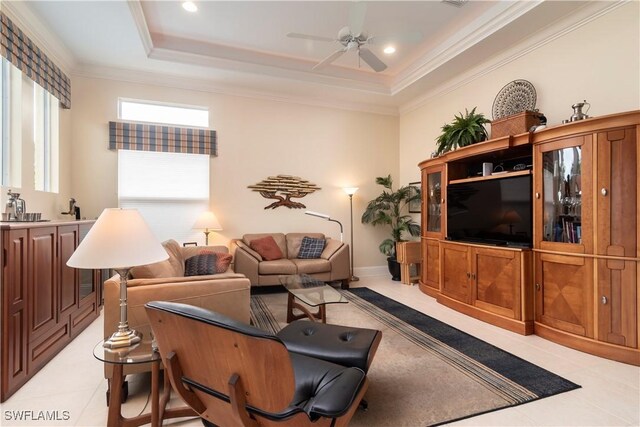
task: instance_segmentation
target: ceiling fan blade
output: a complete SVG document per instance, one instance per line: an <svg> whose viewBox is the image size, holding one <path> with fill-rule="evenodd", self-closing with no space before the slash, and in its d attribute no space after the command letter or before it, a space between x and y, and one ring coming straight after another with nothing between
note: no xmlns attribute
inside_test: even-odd
<svg viewBox="0 0 640 427"><path fill-rule="evenodd" d="M390 43L418 43L422 41L424 37L420 31L410 31L391 35L373 36L368 38L366 43L371 44L380 45Z"/></svg>
<svg viewBox="0 0 640 427"><path fill-rule="evenodd" d="M304 39L318 41L324 41L331 42L336 41L334 40L336 39L327 37L297 33L290 32L286 34L287 37Z"/></svg>
<svg viewBox="0 0 640 427"><path fill-rule="evenodd" d="M361 34L363 29L366 12L367 7L365 2L355 2L351 4L349 12L349 26L352 35L357 36Z"/></svg>
<svg viewBox="0 0 640 427"><path fill-rule="evenodd" d="M374 71L379 72L385 70L387 67L374 53L367 49L361 47L358 51L360 58L370 66Z"/></svg>
<svg viewBox="0 0 640 427"><path fill-rule="evenodd" d="M324 59L319 63L312 68L315 70L320 69L325 67L334 61L347 51L347 50L346 46L336 51Z"/></svg>

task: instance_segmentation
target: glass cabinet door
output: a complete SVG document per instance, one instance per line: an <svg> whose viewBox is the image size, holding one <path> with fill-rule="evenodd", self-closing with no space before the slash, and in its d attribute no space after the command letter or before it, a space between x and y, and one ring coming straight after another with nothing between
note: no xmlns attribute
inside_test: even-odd
<svg viewBox="0 0 640 427"><path fill-rule="evenodd" d="M549 151L543 154L544 169L543 174L543 192L544 196L543 211L543 241L574 243L582 243L582 228L581 224L582 206L581 163L582 165L581 147L569 147L557 150Z"/></svg>
<svg viewBox="0 0 640 427"><path fill-rule="evenodd" d="M591 145L590 136L582 136L554 142L537 147L537 158L541 167L536 180L536 216L540 221L536 239L540 245L568 244L575 248L571 252L582 252L591 248L591 178Z"/></svg>
<svg viewBox="0 0 640 427"><path fill-rule="evenodd" d="M436 233L440 234L442 230L442 211L442 174L441 170L431 172L426 172L426 185L425 192L426 196L425 200L426 214L426 222L425 224L426 232L431 233Z"/></svg>
<svg viewBox="0 0 640 427"><path fill-rule="evenodd" d="M81 301L87 297L94 297L95 287L94 274L94 270L88 269L79 269L79 300ZM80 243L87 234L90 228L90 225L81 224L79 232L79 237Z"/></svg>
<svg viewBox="0 0 640 427"><path fill-rule="evenodd" d="M79 297L81 301L85 298L93 295L94 289L93 270L81 269L79 271Z"/></svg>

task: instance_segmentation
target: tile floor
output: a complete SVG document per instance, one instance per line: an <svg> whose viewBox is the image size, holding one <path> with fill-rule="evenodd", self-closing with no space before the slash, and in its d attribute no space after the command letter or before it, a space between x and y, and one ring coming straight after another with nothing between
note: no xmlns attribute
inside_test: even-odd
<svg viewBox="0 0 640 427"><path fill-rule="evenodd" d="M393 282L386 277L367 277L351 285L365 286L434 317L581 385L580 389L537 401L460 421L454 425L495 426L640 426L640 368L603 359L560 346L536 336L521 336L476 320L437 304L435 300L421 293L417 287ZM12 397L0 405L0 426L24 425L41 426L67 425L84 426L102 426L106 424L107 410L105 403L106 380L104 380L102 364L92 357L92 349L101 338L103 319L98 319L70 344ZM146 410L149 381L148 375L137 375L129 379L129 399L123 408L124 416L132 416ZM61 418L68 418L60 421L17 421L15 417L21 410L40 411L57 411ZM165 425L202 426L198 419L166 420ZM180 401L176 398L169 404L178 405Z"/></svg>

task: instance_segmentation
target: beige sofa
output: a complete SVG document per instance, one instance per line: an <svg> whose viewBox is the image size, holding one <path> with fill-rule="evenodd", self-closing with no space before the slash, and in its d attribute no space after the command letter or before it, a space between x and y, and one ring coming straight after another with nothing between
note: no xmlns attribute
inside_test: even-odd
<svg viewBox="0 0 640 427"><path fill-rule="evenodd" d="M245 275L250 281L253 286L267 286L280 284L279 277L283 275L306 274L320 280L329 281L341 281L344 289L348 288L350 275L349 246L335 239L329 238L320 233L262 233L258 234L246 234L240 239L234 239L231 243L231 249L234 256L236 271ZM267 261L250 247L251 241L271 235L284 255L282 259ZM319 259L298 259L297 256L304 236L325 239L325 247Z"/></svg>
<svg viewBox="0 0 640 427"><path fill-rule="evenodd" d="M233 263L226 272L212 275L194 276L184 277L184 263L187 258L198 254L203 250L228 253L228 248L224 246L198 246L180 247L176 242L171 248L164 247L170 255L170 259L162 265L156 265L151 271L156 271L165 276L173 271L173 277L139 278L128 279L127 291L129 325L134 329L149 323L144 307L145 303L156 300L185 303L215 311L247 324L250 320L250 283L246 276L233 272ZM120 278L117 274L104 282L104 338L108 337L117 330L120 316L119 304ZM124 366L124 374L150 371L150 364L137 364ZM105 364L105 378L111 378L111 368L109 364Z"/></svg>

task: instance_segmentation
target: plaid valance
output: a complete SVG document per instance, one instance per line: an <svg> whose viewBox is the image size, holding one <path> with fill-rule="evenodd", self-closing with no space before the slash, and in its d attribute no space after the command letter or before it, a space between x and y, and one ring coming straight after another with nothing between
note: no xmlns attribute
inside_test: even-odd
<svg viewBox="0 0 640 427"><path fill-rule="evenodd" d="M177 152L182 153L207 154L217 157L217 142L215 130L192 128L185 128L161 125L145 124L133 122L109 122L109 149L123 149L143 151Z"/></svg>
<svg viewBox="0 0 640 427"><path fill-rule="evenodd" d="M42 87L59 99L62 108L70 109L71 84L70 79L4 14L0 11L0 54Z"/></svg>

